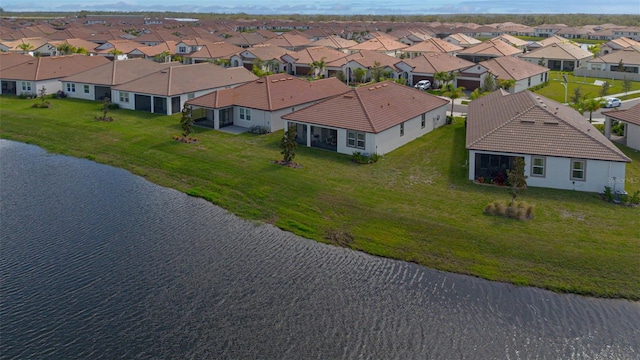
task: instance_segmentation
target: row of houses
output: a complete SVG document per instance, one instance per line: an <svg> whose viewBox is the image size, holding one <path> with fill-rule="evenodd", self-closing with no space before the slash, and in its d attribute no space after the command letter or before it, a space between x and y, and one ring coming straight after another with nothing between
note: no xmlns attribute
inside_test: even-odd
<svg viewBox="0 0 640 360"><path fill-rule="evenodd" d="M556 35L571 39L610 40L624 36L640 42L640 28L636 26L625 26L614 24L606 24L575 26L568 26L564 24L543 24L535 26L529 26L512 22L495 23L483 25L467 22L448 22L444 21L422 22L352 21L297 21L278 19L263 19L259 20L239 19L212 20L193 18L166 18L118 14L120 15L89 15L77 17L73 16L46 20L6 18L0 20L0 39L16 39L54 33L71 32L76 34L89 31L94 34L115 29L129 30L129 35L162 41L175 39L181 35L189 37L202 37L206 34L223 34L301 31L313 36L324 37L331 34L338 34L344 38L356 40L364 34L377 31L384 31L392 34L398 38L408 38L425 36L442 38L454 34L461 34L475 38L490 38L503 35L538 37L550 37Z"/></svg>

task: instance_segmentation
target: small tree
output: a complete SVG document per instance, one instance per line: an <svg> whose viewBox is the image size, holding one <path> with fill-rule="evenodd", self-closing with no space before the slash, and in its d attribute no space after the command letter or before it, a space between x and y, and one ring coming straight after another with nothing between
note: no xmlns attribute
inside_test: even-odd
<svg viewBox="0 0 640 360"><path fill-rule="evenodd" d="M496 86L495 81L494 75L493 74L489 72L485 77L482 86L482 92L490 92L494 91Z"/></svg>
<svg viewBox="0 0 640 360"><path fill-rule="evenodd" d="M602 85L600 91L600 96L603 97L607 96L609 92L610 86L609 82L607 81L605 81Z"/></svg>
<svg viewBox="0 0 640 360"><path fill-rule="evenodd" d="M357 68L353 70L353 74L356 82L363 83L366 75L366 71L364 69L360 68Z"/></svg>
<svg viewBox="0 0 640 360"><path fill-rule="evenodd" d="M625 72L625 69L624 64L622 60L623 59L621 59L618 64L617 69L618 72Z"/></svg>
<svg viewBox="0 0 640 360"><path fill-rule="evenodd" d="M443 95L451 99L451 115L447 120L447 124L451 124L453 118L454 104L454 100L460 98L464 96L464 87L457 87L448 92L447 92Z"/></svg>
<svg viewBox="0 0 640 360"><path fill-rule="evenodd" d="M515 86L516 82L514 79L498 79L497 82L498 82L498 86L508 91Z"/></svg>
<svg viewBox="0 0 640 360"><path fill-rule="evenodd" d="M182 115L180 123L183 130L182 134L185 139L189 137L189 136L193 131L193 124L194 122L192 116L192 111L191 107L186 104L185 104L182 110Z"/></svg>
<svg viewBox="0 0 640 360"><path fill-rule="evenodd" d="M46 89L43 85L42 88L38 91L39 97L41 100L42 107L45 107L45 97L47 93Z"/></svg>
<svg viewBox="0 0 640 360"><path fill-rule="evenodd" d="M572 102L575 104L579 103L582 97L582 90L580 86L578 86L572 89L573 94L571 98L571 102Z"/></svg>
<svg viewBox="0 0 640 360"><path fill-rule="evenodd" d="M377 61L375 61L373 66L371 69L371 80L374 82L379 82L383 76L383 71L381 67L381 63Z"/></svg>
<svg viewBox="0 0 640 360"><path fill-rule="evenodd" d="M627 95L631 88L633 83L631 79L629 79L625 76L622 81L622 89Z"/></svg>
<svg viewBox="0 0 640 360"><path fill-rule="evenodd" d="M524 173L525 163L524 158L520 157L516 157L514 161L514 169L510 170L507 170L507 175L510 186L511 201L509 206L512 206L518 194L521 190L525 189L527 185L526 181L527 177Z"/></svg>
<svg viewBox="0 0 640 360"><path fill-rule="evenodd" d="M23 43L18 46L23 52L23 54L26 54L28 51L33 49L34 48L33 45L32 45L28 43Z"/></svg>
<svg viewBox="0 0 640 360"><path fill-rule="evenodd" d="M596 99L588 99L588 100L583 101L581 109L584 111L588 111L589 113L589 122L592 123L592 114L593 112L598 110L602 105L601 101L600 101Z"/></svg>
<svg viewBox="0 0 640 360"><path fill-rule="evenodd" d="M320 76L324 74L324 71L326 67L326 59L327 58L323 57L319 60L316 60L311 63L310 64L310 71L309 75L311 75L315 78L322 77Z"/></svg>
<svg viewBox="0 0 640 360"><path fill-rule="evenodd" d="M285 164L290 164L293 159L294 159L295 155L295 148L298 146L295 140L297 135L297 130L295 125L290 125L287 131L285 132L280 144L280 148L282 149L281 153L283 156L283 160Z"/></svg>
<svg viewBox="0 0 640 360"><path fill-rule="evenodd" d="M111 105L110 99L109 97L105 97L103 103L102 109L103 115L101 119L101 120L106 121L111 119L107 116L107 115L110 109L110 103Z"/></svg>

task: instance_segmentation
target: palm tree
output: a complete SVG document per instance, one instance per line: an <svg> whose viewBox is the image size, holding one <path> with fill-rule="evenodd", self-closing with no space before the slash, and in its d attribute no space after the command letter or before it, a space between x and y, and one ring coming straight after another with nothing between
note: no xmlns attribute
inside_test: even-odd
<svg viewBox="0 0 640 360"><path fill-rule="evenodd" d="M582 110L585 111L589 111L589 121L591 124L592 120L592 113L602 107L602 105L601 101L592 98L592 99L585 100L582 105Z"/></svg>
<svg viewBox="0 0 640 360"><path fill-rule="evenodd" d="M433 77L436 83L435 86L436 84L439 88L442 85L444 85L447 74L445 71L438 71L440 72L436 72Z"/></svg>
<svg viewBox="0 0 640 360"><path fill-rule="evenodd" d="M508 91L515 86L516 82L514 79L497 79L498 86Z"/></svg>
<svg viewBox="0 0 640 360"><path fill-rule="evenodd" d="M310 74L313 74L314 79L315 78L320 77L320 74L324 75L324 70L326 66L325 56L324 58L323 56L320 60L316 60L311 63L310 64Z"/></svg>
<svg viewBox="0 0 640 360"><path fill-rule="evenodd" d="M28 43L23 43L18 46L23 52L23 54L25 54L30 50L34 48L33 45L32 45Z"/></svg>
<svg viewBox="0 0 640 360"><path fill-rule="evenodd" d="M460 98L464 96L464 87L456 87L449 91L443 95L451 99L451 113L450 117L447 117L447 124L451 124L453 118L454 104L454 100Z"/></svg>
<svg viewBox="0 0 640 360"><path fill-rule="evenodd" d="M114 58L116 58L120 55L124 54L123 52L115 48L112 48L108 53L108 54L113 55Z"/></svg>
<svg viewBox="0 0 640 360"><path fill-rule="evenodd" d="M63 43L56 48L62 55L71 54L69 53L74 53L78 50L74 46L70 44L65 42L66 43Z"/></svg>

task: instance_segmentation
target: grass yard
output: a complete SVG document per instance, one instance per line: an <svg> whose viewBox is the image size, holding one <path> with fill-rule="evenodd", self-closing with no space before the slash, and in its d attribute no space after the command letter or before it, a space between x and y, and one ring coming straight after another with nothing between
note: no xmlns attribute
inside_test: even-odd
<svg viewBox="0 0 640 360"><path fill-rule="evenodd" d="M179 115L164 116L125 110L112 110L113 122L96 122L93 117L101 115L101 103L68 99L51 99L52 107L48 109L30 108L38 99L26 100L0 96L0 137L38 145L51 152L85 158L126 169L155 183L204 198L244 218L270 223L310 239L345 246L372 254L414 262L433 268L517 284L602 297L640 299L640 213L638 208L619 207L601 200L597 194L534 188L528 189L520 198L535 205L535 218L527 222L482 215L482 210L487 203L510 198L506 188L475 185L467 180L464 124L460 122L439 129L385 156L377 164L356 165L346 156L314 149L297 148L295 161L304 167L295 169L275 165L270 162L281 158L279 143L283 132L261 135L235 135L197 128L194 136L200 139L200 144L186 144L174 141L171 136L180 134ZM640 191L640 154L623 146L623 151L634 161L627 166L627 192Z"/></svg>
<svg viewBox="0 0 640 360"><path fill-rule="evenodd" d="M572 98L574 94L574 90L579 87L582 95L588 98L593 98L600 97L601 86L593 85L595 80L608 81L611 85L607 94L613 94L624 93L622 86L622 80L616 80L601 78L594 78L579 76L574 76L572 72L549 71L549 85L533 92L562 103L565 103L565 89L562 84L563 80L562 75L566 75L568 80L567 97L567 102L572 102ZM630 91L640 90L640 82L633 82Z"/></svg>

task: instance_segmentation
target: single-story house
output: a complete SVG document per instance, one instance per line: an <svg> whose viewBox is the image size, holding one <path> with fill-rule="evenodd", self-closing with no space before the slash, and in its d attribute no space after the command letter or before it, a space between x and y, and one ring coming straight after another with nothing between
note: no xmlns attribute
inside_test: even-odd
<svg viewBox="0 0 640 360"><path fill-rule="evenodd" d="M291 73L292 69L290 67L281 57L289 52L288 50L274 45L264 44L260 44L253 47L247 48L235 54L230 57L230 65L233 67L244 67L249 70L252 70L254 65L262 65L263 70L275 73L284 71Z"/></svg>
<svg viewBox="0 0 640 360"><path fill-rule="evenodd" d="M420 56L405 60L395 65L400 69L405 70L408 74L408 85L413 85L422 80L428 80L435 86L437 86L434 76L437 72L457 73L474 65L472 62L444 53L434 53L430 54L424 54Z"/></svg>
<svg viewBox="0 0 640 360"><path fill-rule="evenodd" d="M501 89L471 102L469 106L466 133L466 148L469 152L469 180L483 181L492 180L498 183L506 179L506 171L513 168L515 158L519 157L524 159L528 186L592 192L602 192L605 186L610 186L613 178L617 179L618 190L623 190L626 166L631 160L608 139L588 122L580 113L569 107L526 90L512 94Z"/></svg>
<svg viewBox="0 0 640 360"><path fill-rule="evenodd" d="M424 41L423 41L402 49L403 53L408 55L409 58L414 58L420 56L424 54L439 53L444 53L454 55L459 51L463 50L463 47L447 42L441 39L435 38L430 38Z"/></svg>
<svg viewBox="0 0 640 360"><path fill-rule="evenodd" d="M384 154L394 150L446 123L446 112L449 101L422 91L390 81L386 81L356 88L313 105L283 116L285 129L296 125L298 143L304 146L324 149L350 155L354 152Z"/></svg>
<svg viewBox="0 0 640 360"><path fill-rule="evenodd" d="M107 58L96 56L88 56L78 54L74 55L37 57L31 57L31 60L8 68L0 68L0 80L2 84L2 93L5 94L37 96L39 90L44 87L47 94L52 94L61 90L66 91L62 87L60 79L104 64L110 62Z"/></svg>
<svg viewBox="0 0 640 360"><path fill-rule="evenodd" d="M234 88L219 90L187 101L187 105L192 106L192 115L197 125L219 129L226 126L234 125L246 128L258 127L270 132L282 129L284 125L282 116L293 111L304 108L322 100L348 91L350 88L336 78L332 78L310 81L281 73L260 78Z"/></svg>
<svg viewBox="0 0 640 360"><path fill-rule="evenodd" d="M489 40L467 48L458 52L457 56L466 60L476 63L497 57L508 56L514 56L522 53L522 51L512 46L501 40Z"/></svg>
<svg viewBox="0 0 640 360"><path fill-rule="evenodd" d="M514 57L500 57L479 63L491 73L496 79L507 80L515 80L515 85L509 92L517 92L522 91L543 83L548 80L548 75L549 69L539 65L530 63Z"/></svg>
<svg viewBox="0 0 640 360"><path fill-rule="evenodd" d="M356 82L356 69L362 69L364 72L364 82L368 82L371 77L371 71L377 66L382 71L391 75L390 77L395 79L402 75L407 76L406 70L405 72L395 66L402 60L379 52L368 50L363 50L347 56L328 62L326 67L328 76L332 76L340 71L344 74L348 84L352 84Z"/></svg>
<svg viewBox="0 0 640 360"><path fill-rule="evenodd" d="M349 53L348 47L349 48L357 44L355 41L346 39L336 35L332 35L325 38L316 41L311 44L314 46L322 46L334 49L340 51L344 53Z"/></svg>
<svg viewBox="0 0 640 360"><path fill-rule="evenodd" d="M408 47L407 45L388 37L384 36L378 36L357 44L349 48L350 53L355 53L361 51L373 51L381 53L390 56L395 57L401 53L403 49Z"/></svg>
<svg viewBox="0 0 640 360"><path fill-rule="evenodd" d="M636 150L640 150L640 104L637 104L628 109L618 110L611 110L602 112L605 117L605 135L607 138L611 138L611 130L612 122L615 121L622 123L624 127L624 134L621 142L627 146Z"/></svg>
<svg viewBox="0 0 640 360"><path fill-rule="evenodd" d="M571 71L580 67L587 61L593 57L593 54L589 51L570 43L553 43L553 44L537 49L521 55L520 58L531 63L542 65L552 70Z"/></svg>
<svg viewBox="0 0 640 360"><path fill-rule="evenodd" d="M184 104L187 100L218 90L237 86L256 79L255 75L243 67L236 67L226 68L210 63L202 63L186 65L174 65L112 88L112 102L117 104L123 109L138 110L161 114L170 115L181 111Z"/></svg>
<svg viewBox="0 0 640 360"><path fill-rule="evenodd" d="M315 62L320 62L324 60L325 64L348 56L344 53L335 49L319 46L315 46L313 47L308 47L296 52L289 52L281 57L282 60L287 63L287 68L291 70L290 74L301 76L306 76L311 75L311 64ZM326 66L322 69L317 69L318 73L318 76L327 77L327 71Z"/></svg>
<svg viewBox="0 0 640 360"><path fill-rule="evenodd" d="M575 76L585 76L607 78L620 80L627 79L634 81L640 81L640 46L632 46L627 48L615 51L607 54L587 61L585 67L574 70ZM622 68L619 67L622 63Z"/></svg>
<svg viewBox="0 0 640 360"><path fill-rule="evenodd" d="M123 84L172 66L178 65L180 63L159 63L151 60L139 59L129 59L127 60L115 60L89 70L60 79L62 83L62 88L68 97L89 100L103 101L106 96L112 100L112 87Z"/></svg>
<svg viewBox="0 0 640 360"><path fill-rule="evenodd" d="M481 41L474 38L461 33L455 33L457 34L452 34L444 38L443 40L454 45L461 46L459 47L465 48L473 46L481 43Z"/></svg>

